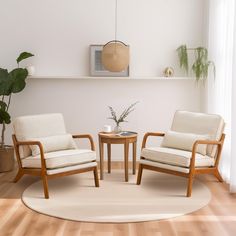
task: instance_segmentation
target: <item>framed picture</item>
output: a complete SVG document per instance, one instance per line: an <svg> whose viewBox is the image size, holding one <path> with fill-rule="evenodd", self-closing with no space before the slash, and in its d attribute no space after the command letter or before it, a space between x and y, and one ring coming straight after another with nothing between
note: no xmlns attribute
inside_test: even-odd
<svg viewBox="0 0 236 236"><path fill-rule="evenodd" d="M119 72L111 72L105 69L102 64L101 57L103 46L104 45L90 45L90 75L93 76L107 76L128 77L129 75L129 66L125 71Z"/></svg>

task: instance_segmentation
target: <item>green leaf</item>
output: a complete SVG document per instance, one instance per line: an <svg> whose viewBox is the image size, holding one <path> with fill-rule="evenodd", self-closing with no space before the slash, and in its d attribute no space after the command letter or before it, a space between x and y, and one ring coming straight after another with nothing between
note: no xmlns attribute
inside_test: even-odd
<svg viewBox="0 0 236 236"><path fill-rule="evenodd" d="M25 79L27 78L28 74L28 73L27 69L19 68L17 68L13 70L9 73L10 80L12 81L11 92L13 93L17 93L23 90L24 89L26 84Z"/></svg>
<svg viewBox="0 0 236 236"><path fill-rule="evenodd" d="M5 124L10 124L11 123L11 119L10 114L2 109L0 109L0 124L7 123Z"/></svg>
<svg viewBox="0 0 236 236"><path fill-rule="evenodd" d="M216 70L215 65L213 61L208 61L208 67L212 66L214 79L215 81L216 75Z"/></svg>
<svg viewBox="0 0 236 236"><path fill-rule="evenodd" d="M10 93L11 84L12 84L11 80L9 78L9 74L7 70L5 69L0 68L0 96L5 95L9 95Z"/></svg>
<svg viewBox="0 0 236 236"><path fill-rule="evenodd" d="M8 71L9 70L0 68L0 82L3 78L4 79L8 77Z"/></svg>
<svg viewBox="0 0 236 236"><path fill-rule="evenodd" d="M4 110L5 111L6 111L7 105L5 102L1 101L0 102L0 109Z"/></svg>
<svg viewBox="0 0 236 236"><path fill-rule="evenodd" d="M187 75L189 70L188 58L187 47L186 45L182 45L178 48L177 49L179 59L180 67L181 68L182 68L186 71Z"/></svg>
<svg viewBox="0 0 236 236"><path fill-rule="evenodd" d="M34 55L28 52L22 52L16 60L18 65L20 61L21 63L21 61L30 57L34 56Z"/></svg>

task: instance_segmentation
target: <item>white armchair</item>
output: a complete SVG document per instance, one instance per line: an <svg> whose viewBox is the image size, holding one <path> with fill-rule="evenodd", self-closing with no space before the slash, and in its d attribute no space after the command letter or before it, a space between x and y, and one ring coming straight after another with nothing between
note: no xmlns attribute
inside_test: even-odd
<svg viewBox="0 0 236 236"><path fill-rule="evenodd" d="M80 173L88 171L93 171L94 174L95 186L99 187L95 148L93 140L91 136L87 134L73 135L66 133L63 116L60 114L43 114L45 115L24 116L16 118L13 123L14 133L12 137L14 145L19 168L18 172L14 180L16 182L25 174L33 175L42 177L45 198L49 198L48 183L48 179L63 176ZM91 149L78 149L74 139L79 139L82 138L86 138L90 141Z"/></svg>
<svg viewBox="0 0 236 236"><path fill-rule="evenodd" d="M223 119L217 115L190 112L186 111L176 111L171 128L171 130L165 133L146 133L143 139L140 164L138 173L137 184L141 184L141 181L143 169L146 169L171 174L188 178L187 198L191 196L193 179L195 174L214 174L218 180L222 182L223 180L218 170L218 166L224 141L225 135L223 132L225 124ZM149 136L158 136L163 138L161 145L158 147L146 147L146 143Z"/></svg>

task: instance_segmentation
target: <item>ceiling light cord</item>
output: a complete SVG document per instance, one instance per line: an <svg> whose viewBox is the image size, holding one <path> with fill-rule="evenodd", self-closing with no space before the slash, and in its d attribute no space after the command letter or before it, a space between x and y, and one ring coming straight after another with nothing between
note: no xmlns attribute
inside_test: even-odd
<svg viewBox="0 0 236 236"><path fill-rule="evenodd" d="M122 41L118 40L117 39L117 34L118 22L117 20L118 16L118 12L117 14L118 10L118 0L115 0L115 10L114 8L115 12L114 11L115 15L115 23L114 21L115 27L115 36L114 40L112 40L106 43L103 47L104 47L109 44L113 42L115 43L115 50L116 48L116 44L119 43L124 45L125 46L129 46Z"/></svg>
<svg viewBox="0 0 236 236"><path fill-rule="evenodd" d="M115 0L115 48L114 55L116 55L116 51L117 47L116 43L117 41L117 4L118 4L117 0Z"/></svg>
<svg viewBox="0 0 236 236"><path fill-rule="evenodd" d="M117 41L117 12L118 4L118 0L115 0L115 41Z"/></svg>

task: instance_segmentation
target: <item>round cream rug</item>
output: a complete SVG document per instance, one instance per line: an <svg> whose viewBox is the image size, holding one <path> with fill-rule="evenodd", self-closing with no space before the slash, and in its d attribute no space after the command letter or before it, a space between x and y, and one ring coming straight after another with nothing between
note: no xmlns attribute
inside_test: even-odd
<svg viewBox="0 0 236 236"><path fill-rule="evenodd" d="M81 174L49 180L49 189L50 199L44 199L42 183L41 181L34 183L25 190L23 194L22 199L26 206L40 213L64 219L79 221L94 222L135 222L165 219L180 216L197 210L207 205L210 200L211 196L210 192L206 186L197 180L194 180L192 198L185 197L187 185L187 179L170 175L144 170L141 186L136 185L136 176L129 175L129 182L124 182L124 175L123 171L114 171L110 174L105 174L104 180L100 181L100 187L95 189L94 185L93 174L88 172Z"/></svg>

